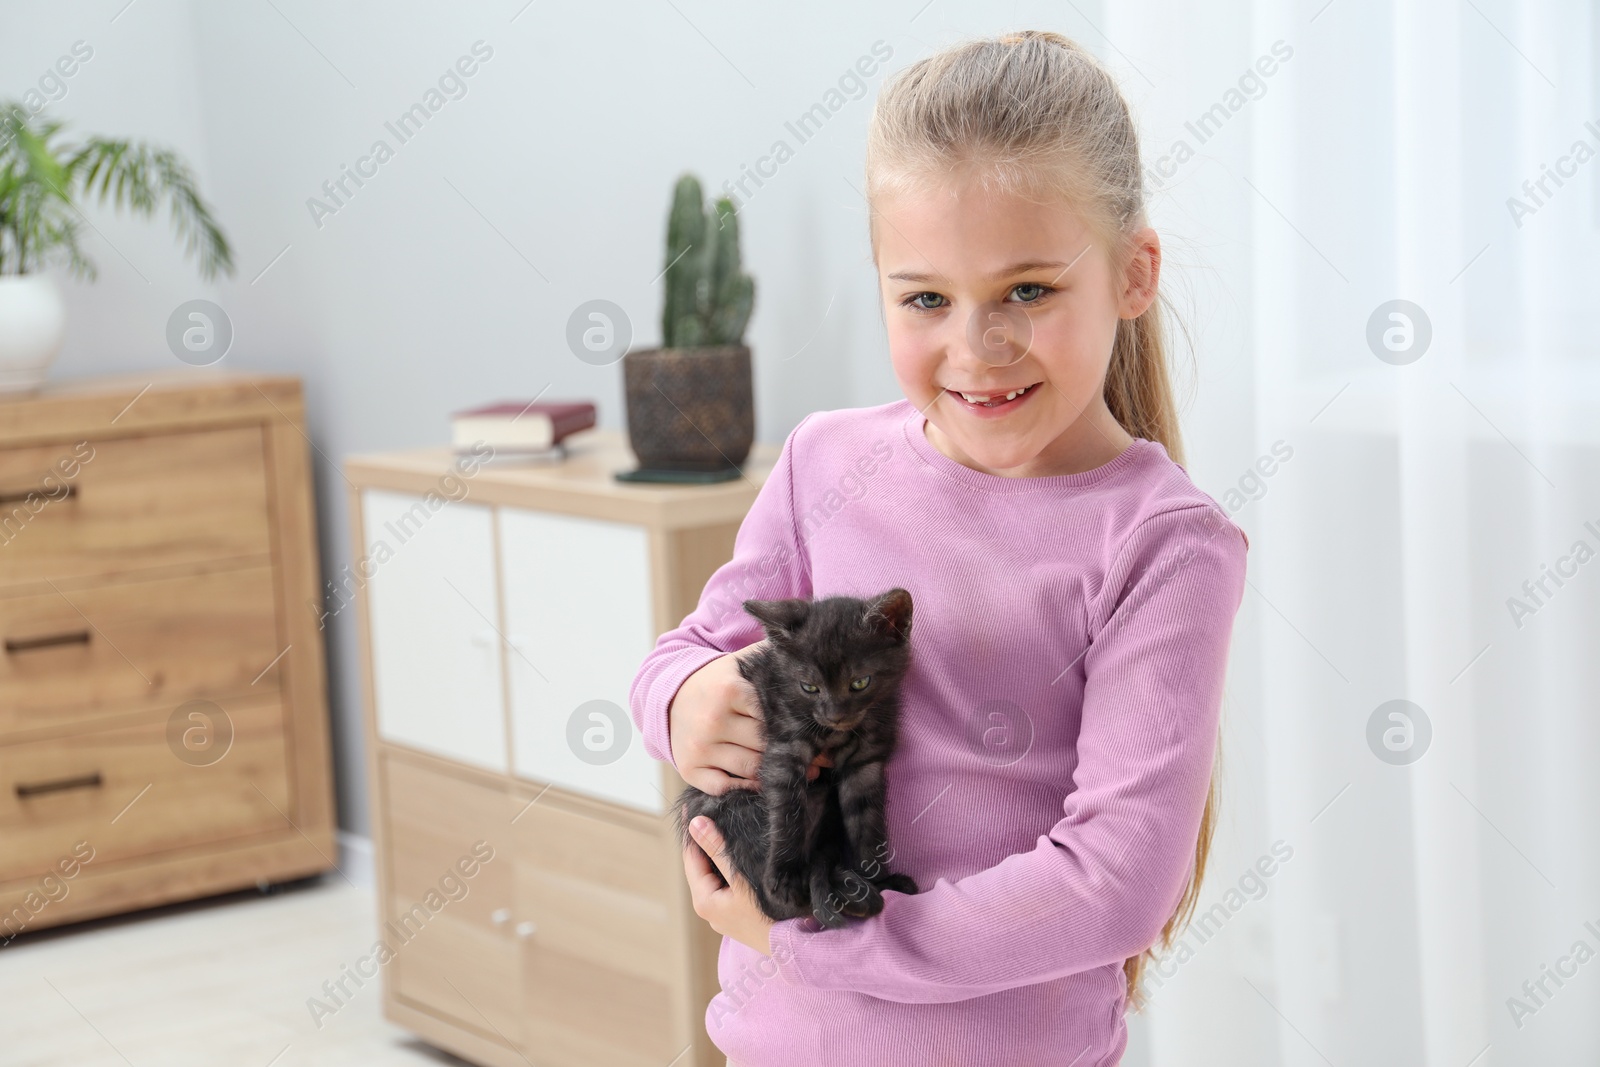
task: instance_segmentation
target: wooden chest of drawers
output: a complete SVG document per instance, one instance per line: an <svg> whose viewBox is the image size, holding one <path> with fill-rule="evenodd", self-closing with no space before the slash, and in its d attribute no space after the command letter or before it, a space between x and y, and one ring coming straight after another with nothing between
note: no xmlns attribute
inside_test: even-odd
<svg viewBox="0 0 1600 1067"><path fill-rule="evenodd" d="M700 487L617 484L611 473L636 465L619 433L596 430L573 436L571 458L555 466L461 465L446 448L349 458L355 570L336 581L361 608L382 941L393 954L383 969L385 1013L436 1044L480 1063L513 1067L723 1067L704 1027L705 1006L716 991L720 937L693 913L666 804L683 782L645 753L627 710L631 679L658 636L694 609L707 578L731 557L738 526L777 457L777 447L758 444L738 481Z"/></svg>
<svg viewBox="0 0 1600 1067"><path fill-rule="evenodd" d="M331 868L335 854L319 588L308 449L299 382L293 378L186 372L50 383L41 393L0 401L0 843L0 938L84 918L302 876Z"/></svg>

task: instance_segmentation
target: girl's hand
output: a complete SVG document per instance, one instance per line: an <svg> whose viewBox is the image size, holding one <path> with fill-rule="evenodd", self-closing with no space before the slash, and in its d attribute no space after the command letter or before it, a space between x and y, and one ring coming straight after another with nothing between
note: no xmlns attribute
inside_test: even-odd
<svg viewBox="0 0 1600 1067"><path fill-rule="evenodd" d="M686 845L684 851L685 871L695 912L718 932L752 948L766 956L771 956L770 931L774 922L761 911L750 886L734 869L727 859L721 834L710 819L700 815L690 823L690 833L699 848L692 844ZM722 873L722 881L717 878L717 871Z"/></svg>
<svg viewBox="0 0 1600 1067"><path fill-rule="evenodd" d="M770 643L766 639L711 661L685 680L669 706L669 735L674 763L685 782L711 795L720 795L731 788L759 789L759 765L765 745L760 725L761 707L753 686L739 673L738 662ZM822 767L833 766L830 757L820 754L808 769L808 780L815 780Z"/></svg>
<svg viewBox="0 0 1600 1067"><path fill-rule="evenodd" d="M739 673L738 662L768 643L766 639L711 661L686 679L669 705L669 738L674 762L683 781L711 795L720 795L732 788L758 789L760 760L764 742L759 721L761 714L758 697L750 683Z"/></svg>

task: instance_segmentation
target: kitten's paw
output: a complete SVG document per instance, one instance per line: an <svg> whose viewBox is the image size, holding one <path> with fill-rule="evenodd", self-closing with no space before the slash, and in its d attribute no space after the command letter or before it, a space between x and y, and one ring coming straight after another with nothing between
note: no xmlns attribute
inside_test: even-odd
<svg viewBox="0 0 1600 1067"><path fill-rule="evenodd" d="M813 869L810 876L812 915L825 928L842 928L850 921L843 910L851 903L850 899L835 886L830 868L825 863L819 863Z"/></svg>
<svg viewBox="0 0 1600 1067"><path fill-rule="evenodd" d="M882 896L858 872L845 867L820 864L811 873L811 885L814 917L825 927L836 928L845 926L851 917L862 918L877 914L882 908Z"/></svg>
<svg viewBox="0 0 1600 1067"><path fill-rule="evenodd" d="M880 891L855 870L843 867L835 867L830 874L830 886L832 894L839 902L840 909L845 915L864 918L878 914L883 909L883 900Z"/></svg>
<svg viewBox="0 0 1600 1067"><path fill-rule="evenodd" d="M892 873L875 880L874 885L881 890L891 890L914 896L920 891L913 878L904 874Z"/></svg>
<svg viewBox="0 0 1600 1067"><path fill-rule="evenodd" d="M812 898L809 873L802 865L791 865L773 870L768 870L764 887L768 896L776 905L785 909L792 915L804 915L812 911Z"/></svg>
<svg viewBox="0 0 1600 1067"><path fill-rule="evenodd" d="M840 911L832 905L839 898L825 898L825 902L813 906L812 914L816 921L825 928L837 929L846 926L850 920Z"/></svg>

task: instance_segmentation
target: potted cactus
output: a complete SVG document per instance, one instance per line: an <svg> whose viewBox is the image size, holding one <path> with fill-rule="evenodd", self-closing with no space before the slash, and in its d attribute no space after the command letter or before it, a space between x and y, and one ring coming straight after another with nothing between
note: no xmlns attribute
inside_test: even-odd
<svg viewBox="0 0 1600 1067"><path fill-rule="evenodd" d="M709 482L738 478L754 439L753 391L750 349L741 340L753 306L754 282L741 268L737 219L731 199L721 198L707 211L699 180L687 173L677 181L667 229L661 347L627 353L623 361L629 439L640 466L637 471L618 473L618 479L630 481Z"/></svg>

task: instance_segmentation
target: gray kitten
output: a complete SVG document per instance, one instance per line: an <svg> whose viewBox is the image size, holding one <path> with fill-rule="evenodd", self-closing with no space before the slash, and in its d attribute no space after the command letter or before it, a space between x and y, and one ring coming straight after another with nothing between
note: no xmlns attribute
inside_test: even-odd
<svg viewBox="0 0 1600 1067"><path fill-rule="evenodd" d="M759 771L760 791L734 787L716 797L689 785L673 807L681 839L687 843L687 824L704 814L719 827L733 866L750 885L764 914L776 921L811 914L826 927L844 926L846 916L867 917L882 911L884 888L914 895L919 889L910 877L888 871L885 767L896 743L900 685L909 667L912 600L909 591L896 587L870 601L851 597L744 601L743 608L763 623L770 645L739 662L740 672L753 686L759 698L765 744ZM833 764L808 784L806 771L819 753L828 753Z"/></svg>

